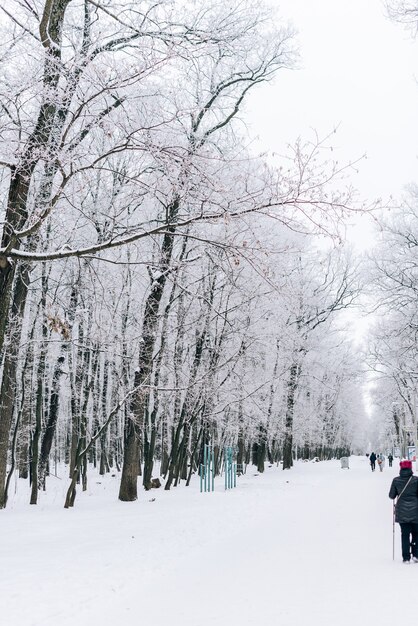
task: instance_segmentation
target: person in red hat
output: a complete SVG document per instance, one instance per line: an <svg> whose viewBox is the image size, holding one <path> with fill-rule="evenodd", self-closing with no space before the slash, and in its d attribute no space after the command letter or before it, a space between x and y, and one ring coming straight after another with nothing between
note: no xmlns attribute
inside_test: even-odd
<svg viewBox="0 0 418 626"><path fill-rule="evenodd" d="M412 474L412 461L403 459L400 463L400 469L399 476L394 478L391 485L389 493L389 497L393 500L397 498L395 509L395 521L400 524L401 532L402 557L404 563L410 563L412 549L412 560L418 563L418 478Z"/></svg>

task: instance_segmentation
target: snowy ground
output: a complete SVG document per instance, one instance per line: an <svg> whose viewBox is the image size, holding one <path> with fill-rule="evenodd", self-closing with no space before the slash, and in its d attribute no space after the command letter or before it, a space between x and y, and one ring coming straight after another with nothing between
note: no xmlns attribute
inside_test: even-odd
<svg viewBox="0 0 418 626"><path fill-rule="evenodd" d="M27 505L27 493L12 494L9 509L0 512L0 592L1 624L8 626L139 626L249 626L267 624L274 626L344 626L376 622L383 626L409 621L415 613L414 593L418 579L418 564L406 566L401 563L399 527L396 531L396 557L392 562L392 505L387 495L392 477L398 473L398 466L371 473L366 458L350 458L350 470L341 470L339 462L299 463L290 472L270 467L260 476L251 467L234 490L224 493L221 478L217 481L215 494L199 494L197 484L165 492L161 489L141 494L138 503L117 502L117 479L90 478L89 492L78 494L74 510L62 509L67 481L50 478L51 492L36 507Z"/></svg>

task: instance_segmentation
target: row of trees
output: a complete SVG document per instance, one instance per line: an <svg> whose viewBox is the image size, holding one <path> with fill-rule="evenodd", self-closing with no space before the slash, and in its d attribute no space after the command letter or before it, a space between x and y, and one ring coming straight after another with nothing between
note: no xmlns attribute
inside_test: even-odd
<svg viewBox="0 0 418 626"><path fill-rule="evenodd" d="M413 444L416 440L418 377L417 359L418 355L417 347L418 309L417 289L418 267L417 259L418 233L418 197L416 188L411 188L402 208L383 226L379 242L373 255L372 268L375 287L374 291L378 308L377 313L378 320L374 326L369 347L369 360L371 368L374 372L374 391L375 401L381 413L380 438L399 448L403 454L407 454L407 446Z"/></svg>
<svg viewBox="0 0 418 626"><path fill-rule="evenodd" d="M295 454L326 457L351 447L360 406L353 401L358 367L352 350L336 327L337 313L352 304L359 290L355 267L339 246L315 248L311 239L319 234L335 236L346 211L355 209L349 188L335 184L345 170L322 159L326 144L296 144L286 165L250 154L242 127L242 110L253 89L295 63L293 31L275 25L273 17L259 2L206 3L204 9L188 2L95 2L91 0L17 0L3 10L0 65L1 202L0 295L0 507L6 506L8 483L14 470L31 481L31 503L36 503L53 460L69 463L71 481L65 506L73 506L78 481L86 487L89 462L98 466L102 473L113 467L121 471L120 500L136 500L139 474L148 490L157 460L167 489L195 473L204 442L216 445L219 468L224 443L236 445L240 465L253 460L262 472L265 458L290 467Z"/></svg>
<svg viewBox="0 0 418 626"><path fill-rule="evenodd" d="M367 358L372 373L372 399L376 409L373 438L382 448L397 447L403 456L407 455L409 445L416 445L418 440L417 422L418 408L418 371L417 364L418 294L417 290L418 268L417 254L418 246L418 188L411 184L406 190L404 198L391 217L381 220L377 243L370 260L369 271L371 276L369 306L374 312L377 319L371 330ZM385 4L389 18L403 25L406 29L416 35L418 24L418 3L414 0L388 0Z"/></svg>

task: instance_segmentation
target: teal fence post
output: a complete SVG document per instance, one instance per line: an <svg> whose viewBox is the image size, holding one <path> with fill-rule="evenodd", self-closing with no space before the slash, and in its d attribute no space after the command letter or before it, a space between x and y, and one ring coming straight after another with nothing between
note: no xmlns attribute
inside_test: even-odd
<svg viewBox="0 0 418 626"><path fill-rule="evenodd" d="M215 463L214 450L212 447L212 491L214 491L214 483L215 467Z"/></svg>
<svg viewBox="0 0 418 626"><path fill-rule="evenodd" d="M236 487L237 468L237 464L233 459L234 451L233 447L229 446L224 448L224 454L225 462L224 460L225 474L225 490L230 489Z"/></svg>
<svg viewBox="0 0 418 626"><path fill-rule="evenodd" d="M204 448L204 490L206 493L207 489L207 446L205 443Z"/></svg>
<svg viewBox="0 0 418 626"><path fill-rule="evenodd" d="M203 491L207 492L214 491L215 463L214 451L211 445L207 444L204 444L203 453L203 462L199 465L200 481L200 490L201 494Z"/></svg>
<svg viewBox="0 0 418 626"><path fill-rule="evenodd" d="M224 463L225 481L225 490L227 490L227 466L228 462L227 457L227 449L225 446L224 451Z"/></svg>
<svg viewBox="0 0 418 626"><path fill-rule="evenodd" d="M209 445L207 447L207 477L208 475L207 488L208 492L212 491L211 490L211 475L210 477L211 469L211 449Z"/></svg>

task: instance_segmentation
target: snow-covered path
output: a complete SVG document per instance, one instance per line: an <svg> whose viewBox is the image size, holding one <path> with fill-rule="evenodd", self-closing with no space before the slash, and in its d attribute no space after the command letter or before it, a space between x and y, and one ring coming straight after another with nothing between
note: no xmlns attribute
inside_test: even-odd
<svg viewBox="0 0 418 626"><path fill-rule="evenodd" d="M410 619L415 610L405 599L412 597L418 575L418 564L407 566L401 564L398 527L396 531L396 561L392 562L392 505L386 494L398 466L371 473L366 458L350 458L350 470L341 470L338 462L298 463L289 473L270 467L258 477L252 469L240 479L238 488L225 494L219 479L216 493L199 495L197 484L187 489L142 493L139 502L127 504L116 501L117 480L92 480L91 491L78 495L75 510L62 510L66 481L57 482L57 489L36 507L30 507L15 497L8 510L0 512L0 607L4 626L132 626L145 623L150 626L246 626L265 623L283 626L349 625L375 622L387 626Z"/></svg>

